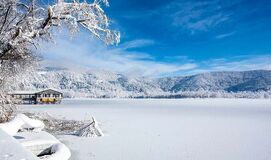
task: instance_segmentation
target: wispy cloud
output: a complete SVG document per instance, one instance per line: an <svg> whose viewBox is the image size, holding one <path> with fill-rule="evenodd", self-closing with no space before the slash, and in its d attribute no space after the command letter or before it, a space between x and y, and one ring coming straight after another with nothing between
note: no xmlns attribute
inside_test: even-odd
<svg viewBox="0 0 271 160"><path fill-rule="evenodd" d="M235 34L235 32L228 32L230 33L226 33L220 34L216 36L215 35L215 39L223 39L231 36Z"/></svg>
<svg viewBox="0 0 271 160"><path fill-rule="evenodd" d="M125 49L139 48L152 45L156 43L152 40L146 39L138 39L136 40L130 41L123 44L122 43L122 48Z"/></svg>
<svg viewBox="0 0 271 160"><path fill-rule="evenodd" d="M175 1L171 3L165 8L170 14L171 12L170 16L172 20L173 25L188 29L192 32L199 31L207 31L212 28L217 26L229 20L231 15L231 13L226 12L220 2L215 0L211 0L209 1L205 1L201 2L197 1L185 1L179 2Z"/></svg>
<svg viewBox="0 0 271 160"><path fill-rule="evenodd" d="M45 58L50 61L51 66L53 61L55 64L54 65L61 65L67 68L93 68L101 70L108 70L114 72L121 73L133 76L159 76L174 72L178 72L186 70L190 70L197 67L197 65L193 63L169 63L161 61L155 61L152 56L146 53L142 52L137 52L129 49L144 47L155 43L151 40L145 40L141 39L132 41L122 44L117 47L108 47L101 43L87 36L87 34L81 34L73 40L69 40L69 38L63 35L57 37L56 44L45 44L40 50L43 54Z"/></svg>
<svg viewBox="0 0 271 160"><path fill-rule="evenodd" d="M214 59L210 59L205 61L197 62L198 67L189 71L185 71L184 74L194 74L206 72L219 71L238 71L257 70L261 69L266 70L271 70L271 63L270 65L271 58L271 54L267 54L265 55L254 55L246 56L248 55L241 56L237 56L229 58Z"/></svg>
<svg viewBox="0 0 271 160"><path fill-rule="evenodd" d="M167 4L159 6L159 7L148 10L144 10L129 12L122 16L127 19L142 19L146 18L151 19L160 17L161 21L170 25L184 29L186 29L193 33L197 31L208 31L213 28L229 21L230 21L233 14L230 10L226 9L226 8L239 2L240 0L231 1L222 3L218 0L194 1L177 0L173 0Z"/></svg>
<svg viewBox="0 0 271 160"><path fill-rule="evenodd" d="M210 65L206 65L212 70L223 70L236 71L251 70L264 69L271 70L271 64L270 66L271 58L271 54L269 55L258 55L242 56L238 56L227 59L213 59L205 62L203 63L208 64Z"/></svg>
<svg viewBox="0 0 271 160"><path fill-rule="evenodd" d="M151 46L155 44L155 41L148 39L139 39L126 42L117 46L106 46L97 40L90 37L85 33L81 33L73 39L71 39L63 34L56 37L56 44L46 43L41 47L40 52L43 53L44 57L47 61L47 65L55 65L61 67L76 69L91 69L106 70L118 73L126 74L132 76L156 76L179 75L192 74L213 71L240 71L245 70L266 69L271 70L271 54L247 56L248 55L225 58L204 60L202 61L192 59L187 56L177 55L168 57L166 52L164 57L158 59L149 53L136 51L139 48ZM223 38L235 33L230 33L219 36Z"/></svg>

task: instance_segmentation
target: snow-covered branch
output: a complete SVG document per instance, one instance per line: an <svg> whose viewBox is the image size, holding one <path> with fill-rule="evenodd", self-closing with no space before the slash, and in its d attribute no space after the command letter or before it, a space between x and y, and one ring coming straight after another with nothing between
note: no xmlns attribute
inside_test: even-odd
<svg viewBox="0 0 271 160"><path fill-rule="evenodd" d="M120 40L120 33L114 30L110 30L109 25L109 20L101 6L103 5L107 6L109 5L107 0L95 0L91 3L86 1L74 0L73 1L67 0L57 0L55 4L44 6L37 0L0 0L0 92L1 90L3 95L5 92L3 88L7 78L15 77L20 73L26 71L28 67L33 65L38 58L38 57L35 51L41 41L48 41L52 40L52 29L55 28L65 26L69 29L71 34L78 32L83 27L90 31L91 34L102 41L107 44L118 44Z"/></svg>
<svg viewBox="0 0 271 160"><path fill-rule="evenodd" d="M120 37L120 32L109 29L109 21L102 8L101 7L101 2L108 6L108 1L98 1L96 0L92 3L76 1L71 2L59 1L55 4L46 8L36 6L35 0L28 4L24 4L18 0L1 0L0 11L0 42L1 46L0 51L0 60L6 60L12 57L9 55L17 55L13 58L24 58L26 52L31 52L30 49L31 44L35 45L39 39L50 39L51 35L51 28L66 25L72 33L77 32L81 26L88 30L96 37L108 44L115 44L119 43Z"/></svg>

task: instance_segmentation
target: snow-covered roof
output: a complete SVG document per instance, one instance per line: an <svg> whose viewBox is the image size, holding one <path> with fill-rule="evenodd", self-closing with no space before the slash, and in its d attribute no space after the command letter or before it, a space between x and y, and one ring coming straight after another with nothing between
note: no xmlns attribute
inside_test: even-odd
<svg viewBox="0 0 271 160"><path fill-rule="evenodd" d="M36 93L39 93L49 91L51 91L56 92L61 94L62 93L54 89L46 89L38 92Z"/></svg>
<svg viewBox="0 0 271 160"><path fill-rule="evenodd" d="M47 88L49 89L35 90L18 90L11 92L7 93L10 94L17 94L21 95L26 94L34 94L39 93L45 91L51 90L55 92L62 93L55 89Z"/></svg>
<svg viewBox="0 0 271 160"><path fill-rule="evenodd" d="M18 91L9 92L9 94L34 94L40 91L28 90L29 91L20 90L16 90Z"/></svg>

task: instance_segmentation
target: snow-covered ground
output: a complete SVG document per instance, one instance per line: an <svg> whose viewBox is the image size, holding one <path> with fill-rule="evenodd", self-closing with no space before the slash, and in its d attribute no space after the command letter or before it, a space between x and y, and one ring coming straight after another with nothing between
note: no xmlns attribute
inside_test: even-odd
<svg viewBox="0 0 271 160"><path fill-rule="evenodd" d="M104 137L92 138L86 138L69 135L61 135L57 137L70 148L72 153L72 160L178 160L271 160L271 100L255 99L178 99L174 100L170 99L165 100L157 99L153 100L149 99L127 100L111 99L107 100L101 99L80 100L65 100L61 105L34 105L30 106L26 105L19 106L20 111L43 112L47 112L55 117L68 119L83 120L90 119L92 115L101 123L100 127L106 135Z"/></svg>
<svg viewBox="0 0 271 160"><path fill-rule="evenodd" d="M32 153L21 146L18 141L13 138L4 131L0 129L0 160L37 160L39 159L32 154Z"/></svg>

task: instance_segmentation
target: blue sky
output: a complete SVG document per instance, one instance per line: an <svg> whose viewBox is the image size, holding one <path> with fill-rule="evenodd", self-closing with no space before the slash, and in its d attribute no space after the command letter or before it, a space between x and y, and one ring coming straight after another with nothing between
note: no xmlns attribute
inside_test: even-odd
<svg viewBox="0 0 271 160"><path fill-rule="evenodd" d="M112 0L109 7L104 9L111 20L111 28L121 31L121 43L117 46L106 46L97 40L91 38L88 32L83 29L80 33L71 39L64 32L56 36L56 44L53 46L44 45L47 53L43 55L49 61L60 62L65 65L100 69L138 76L158 76L185 75L210 71L235 70L271 69L271 0L226 0L222 1L216 0L197 1L191 0Z"/></svg>

